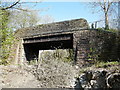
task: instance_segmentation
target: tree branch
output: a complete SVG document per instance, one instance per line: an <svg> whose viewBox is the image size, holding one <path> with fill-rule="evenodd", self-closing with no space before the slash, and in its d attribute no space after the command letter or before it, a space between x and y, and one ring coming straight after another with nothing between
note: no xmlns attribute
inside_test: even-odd
<svg viewBox="0 0 120 90"><path fill-rule="evenodd" d="M12 8L20 2L20 0L18 0L18 1L11 5L5 8L1 8L1 10L6 10Z"/></svg>
<svg viewBox="0 0 120 90"><path fill-rule="evenodd" d="M26 9L18 8L14 7L14 9L20 10L23 11L30 12L30 10Z"/></svg>
<svg viewBox="0 0 120 90"><path fill-rule="evenodd" d="M110 7L113 2L109 2L108 0L108 2L107 13Z"/></svg>
<svg viewBox="0 0 120 90"><path fill-rule="evenodd" d="M103 3L99 2L101 8L104 10L106 8L101 4Z"/></svg>

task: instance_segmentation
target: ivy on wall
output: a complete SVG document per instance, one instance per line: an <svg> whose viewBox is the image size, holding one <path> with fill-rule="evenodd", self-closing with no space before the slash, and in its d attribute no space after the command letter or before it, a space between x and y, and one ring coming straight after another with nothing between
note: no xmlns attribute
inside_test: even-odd
<svg viewBox="0 0 120 90"><path fill-rule="evenodd" d="M0 23L1 21L0 28L0 64L4 64L5 65L9 63L9 59L8 59L10 55L11 49L12 43L13 45L14 38L12 29L8 28L9 18L9 11L4 11L6 10L2 11L4 10L0 10Z"/></svg>

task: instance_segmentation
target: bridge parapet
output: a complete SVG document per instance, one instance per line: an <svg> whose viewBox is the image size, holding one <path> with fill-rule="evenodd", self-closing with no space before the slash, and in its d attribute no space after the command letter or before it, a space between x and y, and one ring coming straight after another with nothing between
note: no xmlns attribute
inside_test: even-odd
<svg viewBox="0 0 120 90"><path fill-rule="evenodd" d="M37 26L25 28L17 30L15 35L16 37L27 38L31 38L35 36L35 37L39 36L38 37L42 35L47 34L47 35L50 34L55 34L60 33L71 32L75 30L88 29L89 27L89 26L86 20L84 19L74 19L76 20L71 20L67 21L59 22L47 24L37 25Z"/></svg>

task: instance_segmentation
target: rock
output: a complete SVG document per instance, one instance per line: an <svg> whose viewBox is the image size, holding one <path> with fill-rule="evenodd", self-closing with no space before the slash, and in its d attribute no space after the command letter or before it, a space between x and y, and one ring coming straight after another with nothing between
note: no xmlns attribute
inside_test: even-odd
<svg viewBox="0 0 120 90"><path fill-rule="evenodd" d="M86 76L89 83L90 81L91 80L93 75L92 72L93 71L90 71L86 72Z"/></svg>
<svg viewBox="0 0 120 90"><path fill-rule="evenodd" d="M120 73L116 73L109 75L107 78L107 82L109 87L112 88L120 88Z"/></svg>
<svg viewBox="0 0 120 90"><path fill-rule="evenodd" d="M96 80L91 80L90 83L91 83L91 87L95 89L99 88L99 86Z"/></svg>
<svg viewBox="0 0 120 90"><path fill-rule="evenodd" d="M76 89L81 88L82 90L81 82L80 84L80 79L78 78L76 78L74 89L75 87L75 90L78 90Z"/></svg>
<svg viewBox="0 0 120 90"><path fill-rule="evenodd" d="M104 71L98 71L93 74L93 79L95 80L91 80L91 82L92 88L106 88L107 87L106 78L106 74L107 72L103 70Z"/></svg>
<svg viewBox="0 0 120 90"><path fill-rule="evenodd" d="M83 88L88 90L89 88L90 90L94 89L107 88L106 79L106 75L107 71L103 70L101 71L87 71L78 78L76 79L77 81L77 83L75 88Z"/></svg>
<svg viewBox="0 0 120 90"><path fill-rule="evenodd" d="M82 75L80 76L80 80L79 80L82 87L83 88L91 88L90 81L92 78L92 72L91 71L87 71Z"/></svg>

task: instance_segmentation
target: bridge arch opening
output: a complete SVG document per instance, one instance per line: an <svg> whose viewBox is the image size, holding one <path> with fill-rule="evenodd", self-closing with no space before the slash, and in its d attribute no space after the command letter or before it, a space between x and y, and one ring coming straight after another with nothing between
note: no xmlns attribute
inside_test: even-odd
<svg viewBox="0 0 120 90"><path fill-rule="evenodd" d="M23 43L25 54L26 60L29 61L36 59L38 59L39 55L39 51L42 50L49 50L64 49L73 49L73 34L62 34L60 35L55 35L40 37L34 38L24 39L24 43Z"/></svg>

